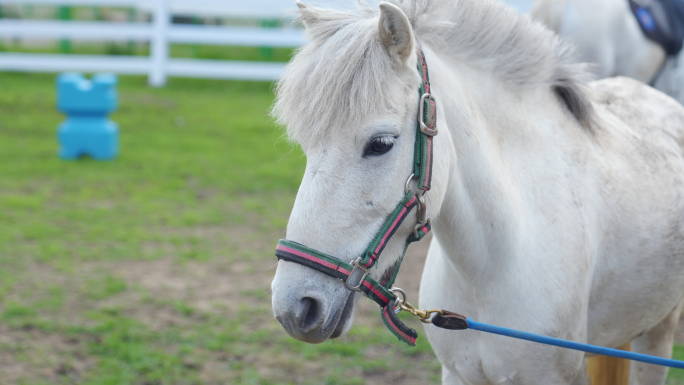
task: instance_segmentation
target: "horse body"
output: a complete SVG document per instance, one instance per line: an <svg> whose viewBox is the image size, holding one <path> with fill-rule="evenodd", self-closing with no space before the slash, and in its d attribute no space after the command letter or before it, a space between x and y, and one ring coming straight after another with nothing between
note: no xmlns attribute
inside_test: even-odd
<svg viewBox="0 0 684 385"><path fill-rule="evenodd" d="M614 76L627 76L646 83L653 83L655 87L683 103L684 97L681 74L682 69L677 65L676 60L667 60L666 53L663 48L645 37L629 7L628 2L624 0L539 0L534 6L531 12L533 18L540 21L563 38L575 45L581 61L595 64L593 71L599 79Z"/></svg>
<svg viewBox="0 0 684 385"><path fill-rule="evenodd" d="M457 165L451 171L449 188L434 223L435 233L421 282L420 307L455 309L479 321L602 346L618 347L659 324L676 308L684 291L681 224L683 167L680 149L682 116L674 101L627 78L594 82L590 91L601 127L594 136L587 135L562 110L542 111L533 107L554 96L533 97L513 108L531 113L507 121L510 111L492 112L486 103L476 115L487 119L480 127L470 121L467 130L450 130ZM445 367L445 383L486 384L509 383L567 383L578 374L583 354L474 332L455 332L426 326L426 334ZM662 348L637 350L644 353L661 355L671 353L671 333ZM432 82L440 101L445 98L439 83L450 89L446 78ZM658 105L646 114L633 114L651 103ZM650 376L644 384L657 383ZM664 380L665 369L656 375ZM428 57L432 64L439 59ZM549 125L549 121L566 123Z"/></svg>
<svg viewBox="0 0 684 385"><path fill-rule="evenodd" d="M684 162L680 143L684 143L684 109L673 100L625 77L583 85L581 70L562 58L564 50L551 34L495 3L465 0L460 2L416 1L382 5L380 16L365 7L357 15L299 6L313 42L294 59L280 85L275 110L307 155L307 167L288 226L287 238L348 261L356 258L402 195L404 182L410 171L417 110L414 38L422 42L438 107L439 135L435 138L433 187L426 199L435 233L421 281L420 306L458 311L481 322L615 348L635 338L634 351L665 356L671 354L673 332L684 291L684 229L681 225L684 208ZM469 331L448 331L428 325L424 329L442 365L444 384L585 384L584 353ZM291 262L280 261L273 284L273 308L277 318L292 337L309 342L319 342L344 334L352 324L354 295L338 280ZM390 241L372 274L377 279L397 262L404 244L399 235ZM640 365L634 384L663 384L666 369ZM380 155L366 151L378 137L391 138L394 148ZM413 226L407 222L396 233L408 236ZM451 24L433 19L437 14L455 21ZM332 73L336 78L321 82Z"/></svg>

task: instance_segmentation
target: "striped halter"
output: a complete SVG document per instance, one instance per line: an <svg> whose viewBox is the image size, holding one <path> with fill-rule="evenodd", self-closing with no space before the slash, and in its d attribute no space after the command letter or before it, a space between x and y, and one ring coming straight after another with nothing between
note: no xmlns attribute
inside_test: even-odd
<svg viewBox="0 0 684 385"><path fill-rule="evenodd" d="M363 254L349 263L292 241L280 240L275 253L278 259L293 262L307 266L328 275L343 280L348 289L362 292L381 306L383 320L390 331L407 344L414 347L418 335L416 331L408 327L399 320L397 313L402 310L397 305L402 303L395 295L401 291L392 288L409 244L422 239L431 230L430 219L426 217L425 196L431 185L433 149L433 137L437 134L436 121L436 99L431 95L427 64L422 50L418 46L417 50L418 62L418 70L422 75L422 81L419 91L420 96L418 122L415 142L413 171L406 182L405 196L386 220ZM404 220L416 206L416 226L405 242L404 251L396 264L383 273L381 279L377 281L370 277L370 269L375 265L388 242ZM417 180L418 193L411 192L410 185L413 179Z"/></svg>

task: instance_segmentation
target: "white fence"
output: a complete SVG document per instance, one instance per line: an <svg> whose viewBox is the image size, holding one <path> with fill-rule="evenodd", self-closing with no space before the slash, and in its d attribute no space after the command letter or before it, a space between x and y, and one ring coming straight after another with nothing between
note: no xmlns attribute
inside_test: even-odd
<svg viewBox="0 0 684 385"><path fill-rule="evenodd" d="M121 74L147 74L150 86L163 86L168 76L271 81L279 78L285 63L189 59L169 58L169 45L174 43L242 46L297 47L304 42L303 31L293 28L253 28L171 24L171 13L210 16L223 16L289 20L296 15L294 0L0 0L1 4L40 5L98 6L132 7L148 11L152 14L152 21L148 23L130 22L126 23L0 19L0 38L68 39L78 41L150 41L150 56L124 56L53 54L0 53L0 71L45 72L79 71L86 72L113 72ZM346 8L352 4L353 0L318 0L314 3L338 8ZM534 0L504 0L523 12L530 7Z"/></svg>
<svg viewBox="0 0 684 385"><path fill-rule="evenodd" d="M283 63L169 58L169 44L176 43L242 46L297 47L304 42L303 31L293 28L258 28L171 24L171 9L196 14L264 18L291 18L294 14L295 3L291 0L70 0L0 0L3 4L44 4L78 6L119 6L149 9L153 15L150 23L127 22L123 23L70 21L0 19L0 37L15 38L64 39L87 41L150 41L150 56L124 56L49 54L0 53L0 71L45 72L79 71L86 72L113 72L121 74L147 74L150 86L163 86L168 76L272 81L279 77L284 67Z"/></svg>

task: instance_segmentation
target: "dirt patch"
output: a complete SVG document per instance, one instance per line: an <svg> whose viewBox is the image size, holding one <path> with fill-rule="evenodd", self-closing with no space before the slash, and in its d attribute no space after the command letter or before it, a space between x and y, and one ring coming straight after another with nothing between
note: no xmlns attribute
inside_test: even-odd
<svg viewBox="0 0 684 385"><path fill-rule="evenodd" d="M233 245L233 250L246 250L224 258L217 256L207 261L194 261L172 256L152 260L100 261L83 262L69 272L61 272L48 265L38 264L27 266L28 275L6 299L19 302L40 300L39 294L27 298L27 293L46 293L50 287L59 287L63 293L63 303L47 318L56 325L80 325L87 328L96 322L87 317L88 312L117 308L122 314L146 325L153 331L163 331L173 327L190 330L205 321L204 314L217 315L231 322L242 318L239 313L243 308L259 310L256 315L249 315L250 322L241 326L247 332L266 332L281 340L288 339L274 318L270 309L270 283L275 273L277 262L275 257L263 257L273 254L273 240L279 235L252 229L252 234L243 234ZM3 384L44 382L51 383L78 383L98 366L98 358L88 354L91 335L77 332L72 336L42 331L38 328L1 325L0 330L0 377ZM241 368L253 368L260 377L304 383L314 376L325 376L328 369L316 360L295 361L278 348L269 349L270 342L266 339L255 342L266 348L261 353L242 353L240 349L229 348L225 351L195 351L181 362L185 368L196 372L200 379L208 383L233 383L239 379ZM413 353L410 364L416 368L371 369L349 373L350 377L362 375L367 384L413 384L418 376L432 376L438 373L433 354ZM429 240L410 245L396 285L402 287L413 301L417 302L419 284ZM361 300L356 316L356 324L377 327L380 323L377 305L371 301ZM379 346L376 352L364 351L363 355L380 360L407 360L406 356ZM105 279L123 284L121 289L114 288L111 294L91 293L92 288L99 289ZM199 229L192 234L197 237L216 239L220 232ZM334 343L345 345L346 336Z"/></svg>
<svg viewBox="0 0 684 385"><path fill-rule="evenodd" d="M28 383L48 380L52 383L73 383L78 381L82 375L92 368L94 364L94 360L80 352L84 350L84 346L87 341L78 338L44 332L34 328L11 329L0 325L0 372L3 384Z"/></svg>
<svg viewBox="0 0 684 385"><path fill-rule="evenodd" d="M274 257L270 259L241 260L235 261L218 258L208 262L181 262L170 258L152 261L135 261L108 267L112 274L125 280L131 286L140 287L150 298L170 298L183 301L198 311L225 314L228 319L236 316L235 309L240 306L262 309L261 314L249 318L254 325L244 325L245 330L267 328L287 339L270 312L270 283L275 273L276 261ZM297 383L306 382L308 378L315 378L324 370L316 360L292 362L289 357L265 349L258 356L247 354L230 354L208 355L198 367L199 377L208 382L225 381L234 382L236 373L226 372L226 367L253 367L262 378L283 378ZM404 265L396 284L405 289L410 297L416 300L425 257L430 239L410 246ZM172 308L147 306L128 311L131 315L158 331L170 326L186 325L193 320ZM367 384L404 384L415 383L416 374L409 369L392 370L363 371L363 377ZM377 325L379 321L377 305L371 301L360 300L355 320L358 325ZM412 358L412 364L419 366L416 370L427 377L439 372L434 367L434 356L430 354L415 354ZM393 353L378 347L377 357L387 357ZM373 358L373 351L365 351L363 356ZM273 253L271 249L266 250L262 242L263 252ZM347 337L343 337L338 343L344 344ZM421 365L425 361L431 361L428 366ZM127 301L123 296L119 300Z"/></svg>
<svg viewBox="0 0 684 385"><path fill-rule="evenodd" d="M135 261L98 267L108 269L114 275L123 279L132 286L141 288L152 298L168 298L185 301L188 305L201 311L214 311L233 308L237 305L246 305L270 302L270 284L275 273L277 262L274 256L273 259L263 259L231 261L225 258L217 258L209 262L179 261L171 258L149 261ZM395 286L403 288L414 302L417 302L420 280L430 239L412 244L409 248ZM157 314L148 316L141 314L148 321L156 323L153 319L161 316L166 324L173 321L168 314ZM273 253L269 248L262 253Z"/></svg>
<svg viewBox="0 0 684 385"><path fill-rule="evenodd" d="M185 301L190 306L202 311L214 311L218 309L231 307L242 303L247 304L260 293L264 294L270 292L270 282L275 272L275 261L260 260L232 262L226 259L219 259L207 262L180 262L175 259L163 259L154 261L137 261L110 267L112 273L134 286L142 288L150 297L159 298L166 298Z"/></svg>
<svg viewBox="0 0 684 385"><path fill-rule="evenodd" d="M122 308L127 315L157 331L176 326L191 328L206 313L223 316L228 320L240 319L235 312L241 307L258 308L261 313L249 319L253 325L245 325L245 330L267 329L272 335L286 338L270 311L270 283L275 273L276 259L262 257L273 253L272 241L277 235L262 231L258 237L247 232L238 237L237 250L248 250L251 256L215 257L208 261L196 261L173 257L144 261L90 262L82 264L73 275L61 274L45 264L31 267L32 280L47 285L57 285L77 295L66 297L65 305L70 311L60 316L64 324L82 324L88 321L78 317L90 310L105 308ZM30 327L14 328L0 324L0 382L10 384L26 382L77 383L98 365L96 359L83 353L87 351L88 335L81 335L77 338L61 334L53 334ZM293 361L279 349L266 349L258 354L229 351L200 351L181 362L185 367L196 372L201 380L207 383L231 383L237 380L241 367L252 367L261 378L305 382L310 375L319 378L325 370L317 360ZM414 384L417 376L432 377L439 375L439 365L432 354L416 353L411 356L411 367L399 367L392 370L370 369L361 371L366 384ZM411 244L395 285L405 290L413 304L418 302L420 281L431 236L424 241ZM125 281L127 290L100 300L80 301L79 296L88 296L84 291L88 281L105 275ZM358 306L354 323L360 327L379 324L378 309L374 302L361 299ZM372 345L363 352L366 360L406 359L382 346ZM199 238L218 238L220 231L197 229L192 233ZM675 336L677 342L684 345L684 320L680 320ZM22 292L31 282L24 282L16 287ZM335 343L344 344L348 337L344 337ZM185 305L193 314L184 313ZM414 326L423 335L418 323Z"/></svg>

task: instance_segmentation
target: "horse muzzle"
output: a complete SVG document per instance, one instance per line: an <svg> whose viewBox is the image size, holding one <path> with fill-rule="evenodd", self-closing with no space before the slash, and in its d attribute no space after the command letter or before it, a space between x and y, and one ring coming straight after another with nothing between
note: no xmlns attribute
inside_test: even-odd
<svg viewBox="0 0 684 385"><path fill-rule="evenodd" d="M280 261L272 285L272 305L275 317L290 336L298 340L310 343L320 343L332 338L336 338L347 332L352 323L355 293L347 289L341 281L304 266L285 261Z"/></svg>

